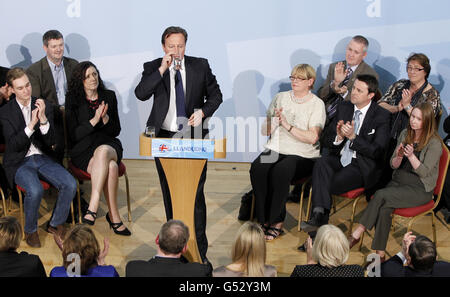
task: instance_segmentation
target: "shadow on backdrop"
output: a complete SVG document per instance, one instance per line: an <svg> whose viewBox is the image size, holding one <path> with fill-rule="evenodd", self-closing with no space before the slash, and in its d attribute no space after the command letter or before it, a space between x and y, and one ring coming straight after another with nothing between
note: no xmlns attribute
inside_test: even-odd
<svg viewBox="0 0 450 297"><path fill-rule="evenodd" d="M259 148L253 149L254 153L249 151L252 145L249 141L253 142L253 139L258 139L261 137L258 124L258 131L249 131L248 126L244 127L234 127L233 131L227 131L226 118L243 118L244 121L249 120L256 119L256 123L259 124L259 117L265 117L266 111L266 107L260 99L259 94L264 84L264 76L259 72L255 70L248 70L238 74L233 82L232 97L225 100L213 116L221 119L223 128L222 136L217 134L222 131L213 131L220 128L215 126L212 121L210 124L210 138L216 138L227 137L228 150L227 155L227 161L239 162L246 161L252 161L258 153ZM238 138L239 135L244 135L245 137ZM231 144L234 147L230 148Z"/></svg>
<svg viewBox="0 0 450 297"><path fill-rule="evenodd" d="M308 64L312 66L316 71L316 80L314 86L313 92L315 93L321 85L323 83L324 79L321 74L322 71L321 58L319 55L312 51L307 49L298 49L291 54L290 61L291 68L287 76L290 76L291 71L296 65L301 64ZM274 83L271 88L271 98L273 98L277 93L291 90L291 84L288 78L281 80Z"/></svg>
<svg viewBox="0 0 450 297"><path fill-rule="evenodd" d="M65 49L66 47L65 55L74 59L80 62L83 61L89 61L91 57L90 45L87 39L83 36L79 34L75 33L71 33L64 37L65 43Z"/></svg>

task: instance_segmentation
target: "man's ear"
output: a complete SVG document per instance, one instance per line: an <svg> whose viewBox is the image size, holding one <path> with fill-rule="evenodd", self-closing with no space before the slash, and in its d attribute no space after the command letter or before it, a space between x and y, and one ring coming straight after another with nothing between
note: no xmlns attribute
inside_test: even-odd
<svg viewBox="0 0 450 297"><path fill-rule="evenodd" d="M155 240L155 242L159 247L159 234L158 234Z"/></svg>
<svg viewBox="0 0 450 297"><path fill-rule="evenodd" d="M183 249L182 252L182 254L186 253L188 248L187 245L188 244L186 244Z"/></svg>

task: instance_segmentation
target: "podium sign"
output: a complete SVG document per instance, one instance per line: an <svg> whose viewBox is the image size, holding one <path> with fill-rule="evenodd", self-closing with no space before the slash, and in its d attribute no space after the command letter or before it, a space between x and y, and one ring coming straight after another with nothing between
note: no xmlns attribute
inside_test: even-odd
<svg viewBox="0 0 450 297"><path fill-rule="evenodd" d="M214 153L215 145L213 140L209 140L183 139L168 139L156 138L152 140L151 147L151 153L153 157L168 158L179 158L202 159L214 159Z"/></svg>
<svg viewBox="0 0 450 297"><path fill-rule="evenodd" d="M217 159L226 158L226 139L213 140L207 139L185 139L163 138L153 138L147 137L142 133L139 138L140 146L140 155L158 157L160 161L166 177L170 193L172 205L173 218L183 221L188 227L190 231L190 237L188 243L188 249L185 257L192 262L202 262L196 240L194 211L196 195L199 181L203 170L208 159Z"/></svg>

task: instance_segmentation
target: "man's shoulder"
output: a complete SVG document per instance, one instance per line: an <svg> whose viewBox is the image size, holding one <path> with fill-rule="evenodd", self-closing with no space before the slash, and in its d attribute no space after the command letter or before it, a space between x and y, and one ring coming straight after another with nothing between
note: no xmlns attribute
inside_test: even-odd
<svg viewBox="0 0 450 297"><path fill-rule="evenodd" d="M36 75L37 74L41 73L42 70L44 66L47 66L48 68L48 62L46 57L44 55L44 57L32 64L28 67L26 71L28 74L31 73Z"/></svg>
<svg viewBox="0 0 450 297"><path fill-rule="evenodd" d="M68 57L64 56L63 58L64 64L76 65L80 63L75 59Z"/></svg>
<svg viewBox="0 0 450 297"><path fill-rule="evenodd" d="M372 75L378 78L378 75L374 68L368 64L364 61L362 61L358 67L359 68L361 68L361 72L360 70L359 74L367 74Z"/></svg>

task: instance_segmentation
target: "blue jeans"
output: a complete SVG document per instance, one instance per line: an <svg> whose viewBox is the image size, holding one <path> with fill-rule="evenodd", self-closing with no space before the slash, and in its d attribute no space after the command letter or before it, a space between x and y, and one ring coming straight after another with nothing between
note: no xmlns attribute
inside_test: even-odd
<svg viewBox="0 0 450 297"><path fill-rule="evenodd" d="M58 198L49 224L53 227L64 224L68 216L71 202L75 195L77 186L75 180L67 170L47 156L43 155L33 155L26 158L22 166L18 168L15 177L15 183L25 190L24 204L25 222L24 231L27 233L32 233L37 231L38 221L38 212L43 194L43 188L39 179L45 180L58 190Z"/></svg>

